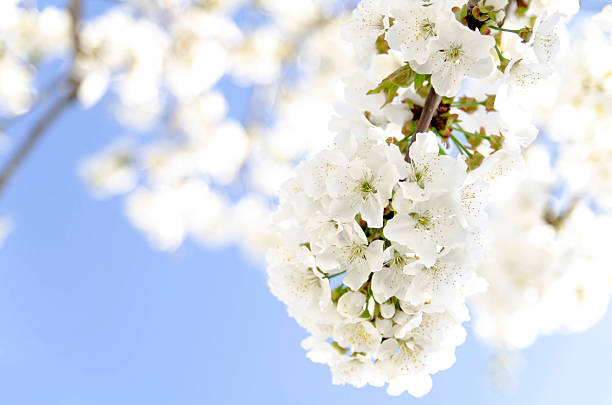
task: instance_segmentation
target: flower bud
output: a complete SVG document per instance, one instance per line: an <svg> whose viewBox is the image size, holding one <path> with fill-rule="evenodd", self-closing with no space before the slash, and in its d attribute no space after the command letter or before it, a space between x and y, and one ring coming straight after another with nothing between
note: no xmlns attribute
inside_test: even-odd
<svg viewBox="0 0 612 405"><path fill-rule="evenodd" d="M380 305L380 312L383 317L387 319L389 319L393 317L395 313L395 305L392 303L384 303Z"/></svg>
<svg viewBox="0 0 612 405"><path fill-rule="evenodd" d="M360 316L363 312L365 308L366 302L366 297L363 293L359 292L348 292L343 295L339 299L337 308L338 312L343 316L347 318L355 318Z"/></svg>

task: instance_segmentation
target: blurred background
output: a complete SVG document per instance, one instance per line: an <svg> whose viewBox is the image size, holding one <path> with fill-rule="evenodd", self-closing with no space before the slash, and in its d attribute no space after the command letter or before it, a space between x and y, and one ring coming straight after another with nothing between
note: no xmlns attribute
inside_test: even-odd
<svg viewBox="0 0 612 405"><path fill-rule="evenodd" d="M355 404L419 402L425 404L467 403L474 404L612 404L612 349L612 313L583 334L543 336L530 348L506 358L469 334L467 342L458 348L456 365L434 376L434 390L423 399L389 397L382 388L332 387L328 367L310 362L299 344L307 333L286 315L285 306L269 293L262 264L235 246L211 248L187 239L175 252L156 251L125 218L123 200L92 200L79 175L78 166L85 156L95 154L127 129L108 117L110 99L108 95L91 108L74 107L61 116L13 179L0 202L0 212L9 214L15 226L0 250L0 404L14 405L233 404L239 403L294 404ZM243 123L247 118L246 100L252 89L222 79L217 85L228 101L230 117ZM40 115L36 110L10 128L10 138L19 139ZM94 17L113 5L113 1L88 0L85 13ZM582 15L600 10L605 1L582 1ZM40 4L64 5L60 1Z"/></svg>

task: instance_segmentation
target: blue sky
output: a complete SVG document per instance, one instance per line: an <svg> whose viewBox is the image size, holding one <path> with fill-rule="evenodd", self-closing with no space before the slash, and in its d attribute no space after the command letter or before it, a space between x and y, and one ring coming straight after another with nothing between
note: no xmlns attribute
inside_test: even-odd
<svg viewBox="0 0 612 405"><path fill-rule="evenodd" d="M246 261L236 249L210 251L189 242L175 254L155 252L123 216L121 201L100 202L89 197L75 170L80 159L99 150L124 130L106 117L108 106L104 103L88 111L73 109L59 120L19 172L0 201L0 214L9 213L17 226L0 251L0 405L101 405L302 404L452 404L585 404L612 405L612 314L584 334L541 338L533 347L523 352L523 367L518 370L514 389L505 393L495 389L488 369L494 353L472 335L458 350L456 366L435 376L433 392L422 399L388 397L383 389L334 387L327 367L309 362L299 344L306 335L285 312L285 308L268 291L263 270ZM32 116L8 134L12 140L18 139L32 122Z"/></svg>

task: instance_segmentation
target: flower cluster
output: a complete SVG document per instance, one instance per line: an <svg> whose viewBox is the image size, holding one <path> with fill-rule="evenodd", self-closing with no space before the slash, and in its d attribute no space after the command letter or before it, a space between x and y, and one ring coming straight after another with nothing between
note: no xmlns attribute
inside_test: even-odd
<svg viewBox="0 0 612 405"><path fill-rule="evenodd" d="M473 299L476 332L494 346L505 349L519 349L532 345L539 335L561 332L580 332L595 324L605 313L612 291L612 273L606 241L610 239L610 215L604 208L610 208L610 147L609 134L612 127L612 103L611 59L607 57L612 46L610 35L612 7L608 5L602 12L584 21L568 52L555 63L555 74L546 87L534 116L555 142L558 152L553 166L544 146L530 147L527 169L520 177L505 185L505 193L500 193L489 210L492 218L489 230L490 254L477 271L490 283L487 292ZM560 193L560 184L565 185Z"/></svg>
<svg viewBox="0 0 612 405"><path fill-rule="evenodd" d="M49 58L60 55L68 50L70 46L70 18L67 12L53 7L47 7L41 11L34 9L25 9L17 6L18 0L5 0L0 5L0 114L11 116L21 114L29 110L38 97L34 84L34 70L36 65Z"/></svg>
<svg viewBox="0 0 612 405"><path fill-rule="evenodd" d="M590 194L599 206L608 209L612 207L612 143L608 135L612 130L612 56L609 51L612 47L612 6L607 6L602 12L584 21L577 34L573 36L571 51L558 61L555 78L549 87L545 101L537 117L549 136L559 143L559 153L558 164L561 174L575 194Z"/></svg>
<svg viewBox="0 0 612 405"><path fill-rule="evenodd" d="M534 82L524 82L524 76L547 68L558 49L558 26L562 20L558 14L516 30L503 28L506 3L471 2L460 7L445 1L414 2L362 0L343 32L355 47L357 63L363 70L348 78L344 101L331 125L338 133L333 145L296 167L295 176L283 186L274 223L283 241L268 254L269 285L273 293L288 306L289 313L313 335L302 343L313 361L329 364L335 384L388 386L388 393L396 395L405 391L420 397L431 389L431 375L454 364L454 349L466 337L462 324L468 317L465 300L486 285L475 270L483 255L483 232L487 226L486 203L495 181L522 164L522 148L530 143L538 132L528 118L512 119L516 114L515 103L536 87ZM522 40L514 54L523 56L513 61L505 57L513 53L499 48L509 34ZM385 71L389 57L402 60L393 71ZM535 62L526 64L530 52ZM467 93L457 95L464 86Z"/></svg>
<svg viewBox="0 0 612 405"><path fill-rule="evenodd" d="M386 143L384 132L377 128L364 128L363 134L347 133L337 136L334 146L298 166L295 178L284 185L275 223L283 230L284 242L269 253L268 273L272 292L288 306L290 314L313 335L303 343L312 360L330 365L335 384L349 383L356 386L389 384L389 393L398 394L406 390L417 396L425 394L431 387L430 374L448 368L454 361L454 349L466 337L461 323L467 319L465 298L479 286L475 274L482 212L481 199L487 185L469 178L464 160L440 155L436 136L431 132L417 134L417 139L410 149L411 163L407 165L397 145Z"/></svg>
<svg viewBox="0 0 612 405"><path fill-rule="evenodd" d="M475 313L475 332L493 346L503 349L521 349L533 344L539 335L563 332L580 332L590 327L604 315L612 292L612 270L609 265L611 258L606 244L611 238L612 218L592 211L583 199L575 199L564 206L550 193L556 179L545 149L539 145L528 150L528 169L507 185L508 193L490 206L489 246L490 253L480 266L477 272L490 283L486 293L475 296L471 303Z"/></svg>
<svg viewBox="0 0 612 405"><path fill-rule="evenodd" d="M172 136L155 137L147 143L138 138L129 141L120 140L83 164L82 175L100 197L126 193L126 213L131 222L146 234L155 247L170 251L177 249L188 236L208 245L237 243L259 260L274 239L267 226L272 201L298 159L322 148L331 136L326 123L334 113L330 101L342 88L333 82L351 55L343 43L333 47L331 42L343 12L332 12L335 3L304 0L297 2L229 2L168 4L161 2L133 2L145 12L136 18L125 9L116 9L85 25L83 32L83 54L79 64L83 77L82 94L95 102L111 82L118 101L116 111L120 120L138 128L149 127L165 115L164 131ZM223 77L250 89L253 95L242 122L228 117L229 106L218 84ZM231 16L239 7L247 7L250 12L266 15L266 23L252 28L239 26ZM142 45L153 38L160 45L154 49ZM321 117L304 125L303 114ZM288 70L298 72L299 81L288 77ZM197 206L210 208L204 218ZM195 188L199 191L195 200L189 191ZM158 22L157 15L167 16L163 24ZM236 198L236 189L245 191ZM231 219L220 221L221 214ZM246 209L256 210L249 215Z"/></svg>
<svg viewBox="0 0 612 405"><path fill-rule="evenodd" d="M352 57L350 45L341 40L337 32L348 11L341 1L300 0L292 1L171 1L141 0L107 3L95 17L81 16L74 25L68 8L38 10L26 2L11 0L0 5L0 108L0 132L32 108L43 108L72 84L78 85L77 100L85 109L101 103L124 126L126 133L82 163L81 175L96 197L106 198L123 195L128 219L148 237L153 247L173 251L189 236L206 244L236 243L261 259L271 237L265 226L280 187L298 160L323 148L333 136L326 126L333 113L331 100L342 95L342 83L338 78ZM212 210L206 222L190 207L187 190L197 183L202 206L215 207L221 203L233 223L213 220L220 211ZM230 109L224 94L235 88L244 95L245 105ZM57 70L44 63L52 57L75 63L61 63ZM256 221L243 212L246 207L258 208ZM320 117L304 124L304 115ZM79 0L85 8L90 0ZM173 232L165 229L171 222ZM38 95L34 83L40 83Z"/></svg>

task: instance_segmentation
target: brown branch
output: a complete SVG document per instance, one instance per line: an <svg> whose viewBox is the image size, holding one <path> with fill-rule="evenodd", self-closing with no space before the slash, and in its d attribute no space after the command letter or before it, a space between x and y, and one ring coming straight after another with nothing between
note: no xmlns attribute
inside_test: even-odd
<svg viewBox="0 0 612 405"><path fill-rule="evenodd" d="M69 9L69 13L71 17L72 22L71 29L72 40L74 49L74 59L76 63L76 58L79 53L81 49L79 34L79 27L82 8L82 4L81 0L72 0Z"/></svg>
<svg viewBox="0 0 612 405"><path fill-rule="evenodd" d="M409 163L411 162L410 153L410 148L415 141L417 134L425 132L429 129L432 120L442 100L441 96L436 93L432 84L426 98L421 115L414 132L410 140L405 157L405 161ZM470 29L474 30L476 28L470 25L470 18L478 23L472 16L472 10L477 4L479 0L469 0L466 6L467 9L468 25Z"/></svg>
<svg viewBox="0 0 612 405"><path fill-rule="evenodd" d="M4 121L0 124L0 132L6 132L14 126L23 121L35 110L48 100L54 95L63 90L64 85L70 84L70 78L71 72L67 72L58 77L51 82L43 89L37 92L36 98L26 113L11 119Z"/></svg>
<svg viewBox="0 0 612 405"><path fill-rule="evenodd" d="M579 202L582 200L583 196L581 195L574 195L567 207L562 211L558 213L551 211L549 207L547 207L544 214L544 218L545 222L554 227L558 232L564 224L567 219L571 216L577 207Z"/></svg>
<svg viewBox="0 0 612 405"><path fill-rule="evenodd" d="M60 115L71 103L76 97L76 88L74 85L72 90L57 101L50 109L36 124L5 165L0 172L0 195L2 194L9 180L42 137L45 131Z"/></svg>
<svg viewBox="0 0 612 405"><path fill-rule="evenodd" d="M410 163L410 148L416 139L416 134L426 132L429 128L434 115L440 104L441 100L441 96L436 93L432 85L431 87L425 101L421 115L414 132L413 136L411 137L405 157L406 162Z"/></svg>
<svg viewBox="0 0 612 405"><path fill-rule="evenodd" d="M8 182L17 170L41 139L46 131L58 118L61 114L77 97L79 84L74 76L77 58L80 51L80 42L78 30L82 8L82 0L71 0L69 11L72 21L71 33L74 51L72 65L72 72L73 78L68 78L69 88L68 92L58 99L55 102L50 108L36 123L26 137L6 163L0 172L0 195L2 194ZM62 78L62 81L67 79Z"/></svg>

